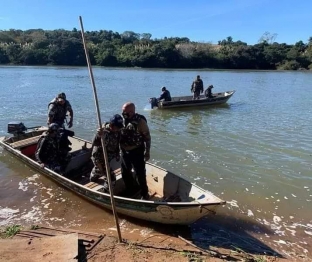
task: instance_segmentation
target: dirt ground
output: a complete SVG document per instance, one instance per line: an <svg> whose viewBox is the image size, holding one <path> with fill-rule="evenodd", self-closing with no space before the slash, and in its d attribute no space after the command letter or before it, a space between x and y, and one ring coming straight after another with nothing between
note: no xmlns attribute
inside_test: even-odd
<svg viewBox="0 0 312 262"><path fill-rule="evenodd" d="M31 261L35 262L44 261L78 261L82 262L113 261L141 261L150 261L154 262L167 261L173 262L194 261L251 261L259 262L300 261L310 261L303 259L295 260L293 259L289 260L272 256L268 256L249 254L241 250L233 250L218 248L202 249L182 237L178 238L170 236L153 236L138 240L124 240L120 244L115 236L102 235L88 232L75 230L40 227L32 229L24 229L19 231L16 235L9 237L2 234L0 254L0 261Z"/></svg>
<svg viewBox="0 0 312 262"><path fill-rule="evenodd" d="M263 256L254 256L246 253L242 253L226 250L202 251L187 244L180 243L176 244L156 244L151 242L145 243L132 242L124 243L118 243L117 238L109 237L86 256L86 260L80 260L84 261L96 262L101 261L127 261L131 262L148 261L156 262L167 261L173 262L194 261L209 261L213 262L222 261L256 261L258 262L289 261L291 260L281 259L275 257Z"/></svg>

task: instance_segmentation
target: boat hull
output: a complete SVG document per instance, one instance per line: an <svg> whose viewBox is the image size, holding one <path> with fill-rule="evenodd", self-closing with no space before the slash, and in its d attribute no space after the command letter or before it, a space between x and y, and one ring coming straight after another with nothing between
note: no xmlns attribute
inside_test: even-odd
<svg viewBox="0 0 312 262"><path fill-rule="evenodd" d="M212 98L207 98L201 94L200 99L194 101L192 96L172 97L172 101L159 101L157 104L158 109L166 109L177 108L192 107L196 108L197 107L209 106L214 105L218 105L226 103L232 96L235 92L233 89L233 91L229 91L220 93L216 93Z"/></svg>
<svg viewBox="0 0 312 262"><path fill-rule="evenodd" d="M140 219L166 224L171 224L188 225L209 214L214 214L219 206L224 204L226 202L214 196L213 200L208 202L195 201L189 202L174 202L148 201L139 199L135 199L118 196L114 196L115 200L116 210L120 214ZM42 168L37 162L21 153L21 151L16 149L5 143L3 137L0 141L0 145L4 147L6 150L31 167L41 173L63 186L69 189L90 201L107 209L111 209L111 202L109 194L103 193L87 187L61 175L47 168ZM150 175L150 180L156 183L157 172L167 172L166 170L149 163L146 165L148 177ZM91 156L87 151L79 154L80 159L77 161L82 162ZM192 190L199 190L198 195L211 193L202 189L195 185L191 184ZM77 137L78 141L90 143ZM174 179L181 179L177 176L173 176Z"/></svg>

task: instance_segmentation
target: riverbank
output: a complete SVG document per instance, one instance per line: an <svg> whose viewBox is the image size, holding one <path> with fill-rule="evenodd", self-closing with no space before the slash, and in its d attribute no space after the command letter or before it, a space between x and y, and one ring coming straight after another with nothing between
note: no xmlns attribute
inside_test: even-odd
<svg viewBox="0 0 312 262"><path fill-rule="evenodd" d="M233 248L229 249L211 247L205 250L195 245L191 242L181 237L177 237L161 235L156 235L141 239L124 239L120 244L116 237L97 233L71 229L54 228L34 226L28 228L15 225L1 229L1 237L0 241L2 249L1 256L5 261L26 261L30 259L35 262L57 259L65 259L69 261L138 261L169 261L173 262L188 261L251 261L265 262L274 261L295 261L284 258L275 256L270 256L263 254L258 255L247 253L242 250Z"/></svg>
<svg viewBox="0 0 312 262"><path fill-rule="evenodd" d="M185 71L206 72L210 72L208 71L215 72L213 71L220 72L276 72L285 72L289 71L294 72L298 71L303 72L312 72L312 66L310 69L304 68L300 68L292 70L290 69L284 69L280 68L274 69L242 69L210 68L177 68L171 67L173 68L157 67L149 67L127 66L110 66L92 65L92 68L104 69L123 70L142 70L165 71ZM56 65L52 64L40 65L34 65L12 64L0 64L0 68L18 67L27 68L27 67L32 68L56 68L60 69L65 68L75 68L80 69L87 68L87 65ZM190 81L194 79L192 79L192 77Z"/></svg>

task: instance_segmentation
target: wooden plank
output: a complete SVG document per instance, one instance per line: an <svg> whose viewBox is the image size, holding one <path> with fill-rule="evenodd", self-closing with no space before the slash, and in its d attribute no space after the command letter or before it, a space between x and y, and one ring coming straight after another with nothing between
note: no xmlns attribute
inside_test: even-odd
<svg viewBox="0 0 312 262"><path fill-rule="evenodd" d="M78 233L71 233L71 234L56 236L40 238L34 238L28 239L24 238L16 239L0 239L1 253L1 261L12 261L25 262L32 261L36 262L47 261L77 261L76 257L78 256Z"/></svg>
<svg viewBox="0 0 312 262"><path fill-rule="evenodd" d="M119 169L114 170L114 173L116 176L121 174L121 168L117 168Z"/></svg>
<svg viewBox="0 0 312 262"><path fill-rule="evenodd" d="M88 187L91 189L92 189L98 186L99 184L95 182L95 183Z"/></svg>
<svg viewBox="0 0 312 262"><path fill-rule="evenodd" d="M30 145L37 143L41 136L40 134L39 136L31 137L26 139L20 140L16 142L9 144L14 148L19 148Z"/></svg>
<svg viewBox="0 0 312 262"><path fill-rule="evenodd" d="M91 189L97 191L98 191L102 189L103 188L105 187L102 185L98 185L95 187Z"/></svg>
<svg viewBox="0 0 312 262"><path fill-rule="evenodd" d="M95 183L96 182L90 182L86 184L85 187L91 188Z"/></svg>

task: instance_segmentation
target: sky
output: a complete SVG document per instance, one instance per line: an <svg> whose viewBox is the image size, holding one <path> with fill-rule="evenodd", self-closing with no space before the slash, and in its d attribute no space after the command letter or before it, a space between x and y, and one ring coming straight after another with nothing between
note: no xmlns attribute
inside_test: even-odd
<svg viewBox="0 0 312 262"><path fill-rule="evenodd" d="M240 40L249 44L255 44L265 32L277 34L275 42L293 44L301 40L306 43L312 34L312 0L306 0L193 0L81 0L0 0L0 30L17 29L23 30L40 28L45 30L62 29L72 30L74 28L80 29L78 16L82 16L85 31L100 30L110 30L121 33L125 31L132 31L136 33L152 33L152 38L177 37L187 37L192 41L216 43L230 36L236 41Z"/></svg>

